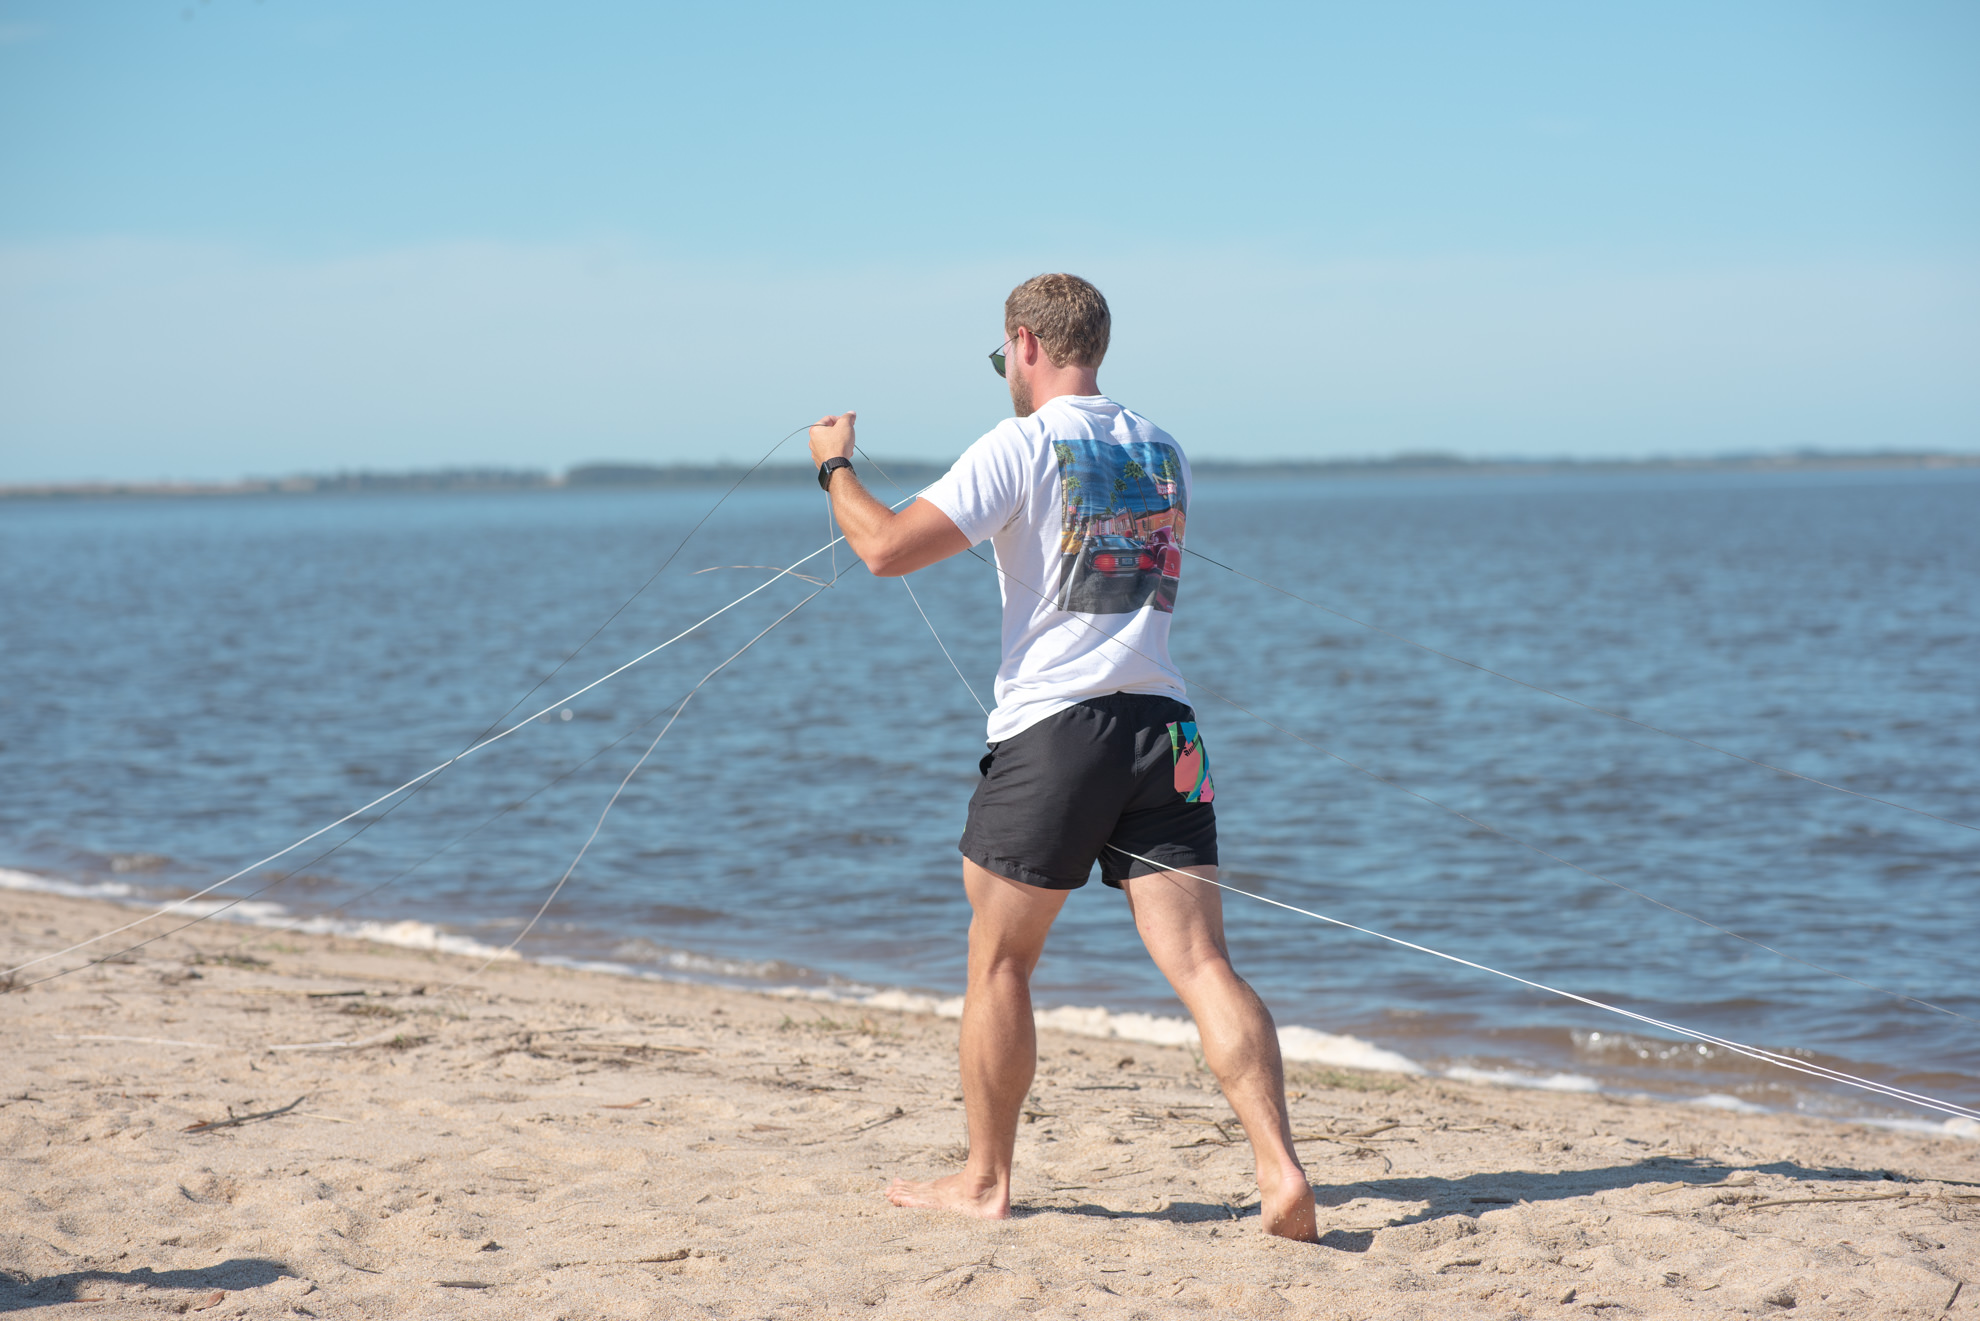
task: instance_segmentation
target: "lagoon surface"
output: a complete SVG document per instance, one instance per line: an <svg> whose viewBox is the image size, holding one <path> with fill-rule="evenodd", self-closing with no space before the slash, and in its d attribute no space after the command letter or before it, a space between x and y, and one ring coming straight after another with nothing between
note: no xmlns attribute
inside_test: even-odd
<svg viewBox="0 0 1980 1321"><path fill-rule="evenodd" d="M1174 638L1214 763L1227 879L1257 893L1668 1020L1980 1105L1980 834L1791 778L1567 704L1290 599L1193 557L1183 567ZM187 894L264 857L458 752L492 725L650 576L721 490L698 489L0 503L0 878L133 900ZM1980 820L1980 473L1969 471L1200 481L1188 547L1350 616L1598 707L1960 823ZM900 584L873 579L842 550L803 569L841 577L702 688L629 786L521 954L843 996L959 993L966 919L954 846L982 747L982 715ZM579 699L556 701L770 578L827 540L823 497L780 485L731 496L657 580L513 714L553 713L222 892L256 923L401 924L396 935L507 946L556 883L670 710L710 670L815 588L789 577ZM1285 1025L1351 1036L1439 1071L1855 1116L1910 1113L1644 1032L1598 1011L1235 896L1228 901L1234 956ZM1038 1004L1170 1017L1181 1011L1139 949L1121 897L1094 882L1070 901L1036 979ZM997 658L997 582L985 565L962 556L911 580L961 672L987 701ZM1967 1016L1939 1014L1810 967L1809 962ZM1772 946L1745 944L1608 881Z"/></svg>

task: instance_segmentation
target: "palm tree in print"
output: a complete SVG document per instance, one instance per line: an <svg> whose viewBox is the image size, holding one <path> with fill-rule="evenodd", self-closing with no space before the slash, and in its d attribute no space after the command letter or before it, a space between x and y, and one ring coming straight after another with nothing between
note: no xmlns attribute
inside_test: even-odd
<svg viewBox="0 0 1980 1321"><path fill-rule="evenodd" d="M1075 473L1069 471L1062 474L1062 484L1064 501L1070 517L1079 509L1080 495L1085 482Z"/></svg>
<svg viewBox="0 0 1980 1321"><path fill-rule="evenodd" d="M1144 496L1142 511L1145 515L1153 509L1152 493L1147 491L1145 485L1148 474L1142 465L1135 458L1128 458L1122 469L1122 480L1134 482L1137 487L1137 493Z"/></svg>
<svg viewBox="0 0 1980 1321"><path fill-rule="evenodd" d="M1070 445L1062 441L1054 441L1053 447L1062 482L1062 497L1064 504L1064 514L1062 522L1062 536L1069 541L1075 539L1075 529L1079 526L1080 514L1080 498L1085 484L1074 468L1075 456Z"/></svg>
<svg viewBox="0 0 1980 1321"><path fill-rule="evenodd" d="M1089 518L1083 508L1083 495L1086 483L1075 468L1076 456L1071 445L1063 441L1053 441L1053 450L1061 477L1063 506L1060 548L1062 557L1057 602L1061 609L1066 608L1067 594L1071 589L1078 555L1086 540Z"/></svg>
<svg viewBox="0 0 1980 1321"><path fill-rule="evenodd" d="M1084 540L1084 523L1081 505L1081 493L1084 483L1077 474L1068 470L1062 476L1064 507L1062 523L1062 553L1072 553Z"/></svg>

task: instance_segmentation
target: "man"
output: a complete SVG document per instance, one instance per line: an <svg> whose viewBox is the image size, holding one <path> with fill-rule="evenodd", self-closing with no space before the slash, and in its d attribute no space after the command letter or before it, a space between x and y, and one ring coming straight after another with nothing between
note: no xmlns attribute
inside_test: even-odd
<svg viewBox="0 0 1980 1321"><path fill-rule="evenodd" d="M1048 273L1021 284L1005 302L1005 337L991 363L1006 378L1015 414L972 445L945 476L897 514L868 492L852 468L855 414L826 418L810 429L811 454L848 543L876 576L903 576L988 539L994 544L1003 597L1003 654L979 781L960 843L966 892L973 910L960 1056L970 1153L964 1170L929 1182L894 1181L887 1195L897 1206L943 1208L994 1220L1008 1216L1015 1130L1036 1069L1036 1035L1028 981L1067 893L1085 884L1096 860L1104 883L1123 890L1145 946L1198 1024L1204 1055L1254 1148L1264 1231L1305 1241L1316 1238L1314 1197L1292 1145L1277 1035L1268 1010L1228 962L1219 889L1183 873L1216 878L1214 784L1193 711L1166 649L1190 490L1187 463L1175 442L1151 423L1100 394L1096 376L1110 337L1110 312L1098 289L1076 276Z"/></svg>

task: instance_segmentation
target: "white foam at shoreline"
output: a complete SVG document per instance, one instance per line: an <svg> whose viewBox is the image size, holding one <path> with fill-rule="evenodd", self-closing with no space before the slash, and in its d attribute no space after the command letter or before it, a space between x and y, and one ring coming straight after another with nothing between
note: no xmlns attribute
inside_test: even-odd
<svg viewBox="0 0 1980 1321"><path fill-rule="evenodd" d="M1092 1038L1139 1042L1148 1044L1197 1046L1201 1041L1194 1022L1178 1018L1131 1012L1115 1013L1100 1007L1063 1006L1054 1009L1033 1011L1038 1026Z"/></svg>
<svg viewBox="0 0 1980 1321"><path fill-rule="evenodd" d="M470 957L515 960L521 957L513 951L450 932L428 923L412 920L383 923L372 921L349 922L326 919L308 919L291 928L301 932L319 931L413 949L461 955Z"/></svg>
<svg viewBox="0 0 1980 1321"><path fill-rule="evenodd" d="M1711 1093L1701 1096L1690 1098L1686 1103L1695 1106L1744 1114L1762 1114L1769 1113L1767 1107L1725 1093Z"/></svg>
<svg viewBox="0 0 1980 1321"><path fill-rule="evenodd" d="M1980 1142L1980 1121L1962 1117L1949 1118L1942 1121L1920 1118L1890 1117L1869 1117L1843 1121L1896 1131L1925 1134Z"/></svg>
<svg viewBox="0 0 1980 1321"><path fill-rule="evenodd" d="M1556 1072L1550 1075L1536 1075L1508 1069L1495 1069L1489 1070L1460 1065L1446 1070L1444 1075L1452 1080L1537 1090L1584 1093L1594 1093L1602 1090L1598 1081L1582 1075Z"/></svg>
<svg viewBox="0 0 1980 1321"><path fill-rule="evenodd" d="M691 982L694 974L710 977L759 980L787 966L771 962L733 960L681 951L667 951L657 949L647 967L615 960L589 960L551 954L531 956L532 961L547 965L647 980ZM809 994L797 988L780 988L767 993L800 996Z"/></svg>
<svg viewBox="0 0 1980 1321"><path fill-rule="evenodd" d="M1188 1019L1130 1011L1116 1012L1103 1007L1063 1006L1033 1012L1038 1027L1091 1038L1170 1046L1201 1044L1197 1026ZM1279 1029L1282 1056L1288 1061L1421 1075L1427 1072L1418 1062L1353 1036L1331 1034L1296 1025ZM814 988L782 988L779 993L815 999L856 1003L870 1007L956 1018L962 1014L963 997L936 997L895 989L849 994Z"/></svg>
<svg viewBox="0 0 1980 1321"><path fill-rule="evenodd" d="M1294 1025L1278 1029L1282 1053L1286 1061L1425 1076L1436 1074L1457 1081L1546 1091L1597 1093L1605 1090L1594 1077L1561 1072L1545 1075L1461 1065L1434 1071L1405 1056L1356 1037ZM525 956L420 920L389 922L312 917L297 920L279 902L203 900L180 904L174 911L193 916L213 915L244 924L360 939L404 948L487 959L519 960ZM1033 1012L1038 1026L1087 1037L1162 1045L1199 1045L1195 1023L1183 1018L1084 1006L1061 1006ZM662 951L663 972L620 963L542 956L534 962L651 980L693 980L692 974L745 978L760 977L790 965L725 959L681 951ZM836 987L775 986L767 994L953 1018L962 1016L963 996L943 997L900 989L841 984ZM0 867L0 888L156 908L167 904L121 881L73 882ZM1980 1141L1980 1121L1957 1117L1944 1120L1903 1117L1837 1119L1906 1132ZM1698 1107L1750 1114L1773 1113L1767 1108L1726 1093L1675 1099Z"/></svg>
<svg viewBox="0 0 1980 1321"><path fill-rule="evenodd" d="M1317 1063L1368 1070L1422 1075L1429 1071L1413 1060L1353 1036L1326 1033L1298 1025L1278 1029L1283 1057L1290 1061Z"/></svg>
<svg viewBox="0 0 1980 1321"><path fill-rule="evenodd" d="M117 901L130 898L138 892L131 885L120 882L100 882L80 884L4 868L0 868L0 889L48 893L68 897Z"/></svg>
<svg viewBox="0 0 1980 1321"><path fill-rule="evenodd" d="M173 914L194 918L215 916L252 926L281 928L307 934L337 935L405 948L483 958L520 958L514 953L447 930L435 924L409 919L392 922L338 919L323 916L295 919L285 906L271 901L207 899L176 903L145 895L125 882L76 883L0 867L0 888L80 898L104 900L160 910L171 907Z"/></svg>
<svg viewBox="0 0 1980 1321"><path fill-rule="evenodd" d="M947 1018L961 1018L963 1004L963 996L938 997L892 988L850 997L858 1003L872 1007L907 1012L925 1013ZM815 998L842 998L826 992Z"/></svg>

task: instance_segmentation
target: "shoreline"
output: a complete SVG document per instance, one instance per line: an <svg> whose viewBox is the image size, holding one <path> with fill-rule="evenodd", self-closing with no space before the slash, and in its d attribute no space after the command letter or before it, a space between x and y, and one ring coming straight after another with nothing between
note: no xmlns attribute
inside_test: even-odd
<svg viewBox="0 0 1980 1321"><path fill-rule="evenodd" d="M1980 1255L1980 1142L1780 1115L1748 1115L1610 1096L1497 1088L1417 1075L1298 1065L1288 1070L1295 1131L1321 1202L1321 1245L1290 1244L1257 1234L1248 1154L1213 1083L1188 1049L1040 1032L1040 1070L1020 1139L1016 1215L999 1225L894 1209L879 1194L889 1175L938 1173L959 1159L953 1019L503 961L449 995L479 960L335 937L203 924L121 959L4 998L0 1125L6 1136L8 1232L0 1237L0 1308L37 1307L50 1316L128 1316L195 1307L230 1316L979 1316L983 1315L1468 1317L1749 1315L1794 1306L1798 1315L1936 1319ZM0 890L9 955L59 948L129 914L104 901Z"/></svg>
<svg viewBox="0 0 1980 1321"><path fill-rule="evenodd" d="M701 986L799 1003L912 1013L950 1020L961 1018L963 998L901 987L866 985L819 973L816 984L794 984L761 974L771 966L796 968L779 960L753 965L691 951L675 951L679 964L670 970L553 954L519 954L420 919L383 920L300 914L274 901L250 901L216 914L222 901L206 898L177 911L181 917L212 919L274 938L290 934L347 939L420 953L448 954L476 962L493 959L661 985ZM1757 1115L1792 1115L1820 1122L1980 1139L1980 1122L1886 1101L1880 1106L1855 1089L1796 1089L1789 1074L1764 1069L1755 1074L1798 1100L1794 1107L1767 1105L1705 1083L1692 1090L1656 1090L1577 1071L1538 1072L1513 1061L1468 1054L1455 1061L1432 1057L1420 1060L1373 1041L1297 1024L1280 1025L1281 1050L1288 1066L1359 1069L1519 1090L1581 1094ZM1185 1017L1097 1005L1062 1004L1034 1010L1038 1028L1122 1045L1197 1047L1196 1026ZM0 893L45 894L108 904L122 911L160 911L173 897L145 893L130 882L83 885L0 866ZM1834 1064L1860 1073L1873 1066L1843 1058ZM1678 1038L1642 1037L1665 1047L1686 1044ZM1834 1109L1806 1108L1804 1101L1833 1105ZM1854 1113L1847 1103L1859 1098L1864 1108ZM1737 1074L1718 1080L1738 1087Z"/></svg>

